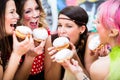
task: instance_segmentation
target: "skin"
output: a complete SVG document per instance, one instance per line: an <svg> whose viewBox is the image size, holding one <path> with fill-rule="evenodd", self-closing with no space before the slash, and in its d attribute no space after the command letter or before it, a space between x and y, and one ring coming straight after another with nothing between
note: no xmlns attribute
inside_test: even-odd
<svg viewBox="0 0 120 80"><path fill-rule="evenodd" d="M84 32L85 30L85 26L79 27L72 21L70 20L63 19L59 19L58 22L58 29L57 29L59 37L60 36L64 36L69 38L71 43L73 43L75 45L76 43L79 38L79 34ZM45 68L45 79L48 80L62 80L60 79L61 71L61 65L55 62L53 62L54 60L54 55L57 51L54 47L50 47L52 46L52 42L51 45L47 46L48 50L48 53L47 51L45 55L46 59L45 57L45 62L48 62L44 64L46 65ZM70 18L64 15L60 14L59 17L60 18L65 18L69 19ZM80 61L78 57L76 53L75 56L74 56L76 60ZM81 63L81 62L78 64L81 65L83 67ZM54 77L50 77L52 76L54 75ZM74 39L73 37L74 35Z"/></svg>
<svg viewBox="0 0 120 80"><path fill-rule="evenodd" d="M3 68L1 64L0 66L0 79L2 79L3 75Z"/></svg>
<svg viewBox="0 0 120 80"><path fill-rule="evenodd" d="M15 1L10 0L10 2L8 1L5 12L5 25L6 33L9 35L13 34L14 28L13 26L10 26L10 24L16 24L18 19L19 19L19 17L17 13L16 12L16 8L14 2ZM10 6L12 7L9 7Z"/></svg>
<svg viewBox="0 0 120 80"><path fill-rule="evenodd" d="M72 41L73 44L77 44L76 43L79 38L79 35L81 31L82 33L82 28L84 32L84 29L82 27L78 27L73 21L69 20L59 19L58 24L58 35L60 36L64 36L69 37L71 43ZM69 19L70 18L66 16L61 14L59 17L60 18L65 18ZM74 39L73 37L74 35Z"/></svg>
<svg viewBox="0 0 120 80"><path fill-rule="evenodd" d="M100 58L93 63L90 68L90 73L92 80L97 80L95 79L99 80L103 80L106 79L109 73L110 63L109 53L108 55L102 58ZM97 24L96 22L98 32L100 36L100 39L102 43L109 43L111 46L112 47L119 45L119 42L115 41L118 40L116 38L119 33L117 29L113 28L111 29L107 29L103 26L105 25L102 25L102 24L98 18ZM106 33L106 35L103 34ZM101 67L105 66L104 67L104 68Z"/></svg>
<svg viewBox="0 0 120 80"><path fill-rule="evenodd" d="M10 58L8 62L8 65L6 67L5 72L2 73L2 69L3 69L1 65L0 66L0 70L1 74L0 72L1 76L3 73L3 76L1 77L0 78L2 78L1 80L11 80L13 79L17 69L19 65L19 62L21 58L21 56L25 54L32 46L33 41L31 37L30 38L29 40L27 36L26 39L24 41L20 42L18 41L16 35L15 35L13 26L10 25L12 24L16 24L18 19L19 19L19 17L17 13L16 14L16 9L15 4L13 0L8 0L6 7L5 14L5 28L7 35L5 36L10 35L14 34L13 35L13 50L11 54ZM23 46L24 45L26 46Z"/></svg>
<svg viewBox="0 0 120 80"><path fill-rule="evenodd" d="M26 1L26 2L24 6L23 20L23 25L25 25L31 28L32 29L37 28L39 23L40 12L39 7L35 0L30 0Z"/></svg>
<svg viewBox="0 0 120 80"><path fill-rule="evenodd" d="M25 59L22 65L19 69L17 74L16 75L15 79L17 80L21 79L19 80L23 79L21 80L25 79L29 79L28 78L30 74L30 70L31 72L33 62L35 57L43 53L44 48L46 43L46 40L43 41L42 40L40 44L37 43L38 46L37 47L34 41L34 47L32 47L32 49L27 52L25 58ZM40 18L39 20L40 16L40 12L39 7L35 0L27 0L25 3L24 7L23 18L22 16L23 22L22 21L23 25L30 27L32 30L39 27L38 26L38 25L40 21L39 22Z"/></svg>

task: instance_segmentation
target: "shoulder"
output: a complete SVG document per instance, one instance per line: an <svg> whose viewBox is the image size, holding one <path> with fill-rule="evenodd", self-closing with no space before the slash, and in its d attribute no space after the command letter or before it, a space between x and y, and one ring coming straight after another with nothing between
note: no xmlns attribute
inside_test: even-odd
<svg viewBox="0 0 120 80"><path fill-rule="evenodd" d="M1 53L1 50L0 53L0 65L2 65Z"/></svg>
<svg viewBox="0 0 120 80"><path fill-rule="evenodd" d="M2 65L2 60L0 56L0 65Z"/></svg>
<svg viewBox="0 0 120 80"><path fill-rule="evenodd" d="M109 56L104 57L100 58L93 63L90 68L90 75L93 80L104 80L109 73L109 71L110 61Z"/></svg>

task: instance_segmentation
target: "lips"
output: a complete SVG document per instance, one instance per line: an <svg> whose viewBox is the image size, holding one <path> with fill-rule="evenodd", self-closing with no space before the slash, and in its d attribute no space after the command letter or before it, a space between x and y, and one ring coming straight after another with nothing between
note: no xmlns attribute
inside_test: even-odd
<svg viewBox="0 0 120 80"><path fill-rule="evenodd" d="M37 22L30 22L30 25L32 29L37 28L38 27Z"/></svg>

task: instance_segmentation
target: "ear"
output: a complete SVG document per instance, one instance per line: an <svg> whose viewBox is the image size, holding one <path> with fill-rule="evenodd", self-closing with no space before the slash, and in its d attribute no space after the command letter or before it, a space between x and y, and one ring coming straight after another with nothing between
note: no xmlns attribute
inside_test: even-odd
<svg viewBox="0 0 120 80"><path fill-rule="evenodd" d="M84 33L84 32L86 28L84 25L80 27L80 33Z"/></svg>
<svg viewBox="0 0 120 80"><path fill-rule="evenodd" d="M119 30L115 29L111 29L109 36L110 37L115 37L119 35Z"/></svg>

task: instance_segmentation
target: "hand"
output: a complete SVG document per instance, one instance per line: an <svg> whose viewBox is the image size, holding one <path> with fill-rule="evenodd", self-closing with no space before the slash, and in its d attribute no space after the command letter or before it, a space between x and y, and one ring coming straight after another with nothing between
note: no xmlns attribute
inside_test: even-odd
<svg viewBox="0 0 120 80"><path fill-rule="evenodd" d="M105 45L101 48L99 49L97 49L93 52L92 50L90 54L93 55L97 55L102 57L108 55L110 53L111 49L110 45L107 44Z"/></svg>
<svg viewBox="0 0 120 80"><path fill-rule="evenodd" d="M35 47L35 44L34 47L30 48L32 49L25 55L29 55L35 57L38 55L42 54L44 52L44 48L45 46L46 40L42 41L41 42L38 46Z"/></svg>
<svg viewBox="0 0 120 80"><path fill-rule="evenodd" d="M31 35L29 39L28 36L25 38L26 39L20 42L18 41L16 35L14 31L13 36L13 53L17 54L21 56L23 55L30 50L30 49L33 45L34 44L32 36Z"/></svg>
<svg viewBox="0 0 120 80"><path fill-rule="evenodd" d="M76 74L83 72L82 68L78 65L78 61L73 59L69 60L66 60L62 63L61 64L64 68L70 71L71 73Z"/></svg>
<svg viewBox="0 0 120 80"><path fill-rule="evenodd" d="M51 47L49 48L48 49L48 53L49 51L48 55L49 54L53 62L55 62L55 55L58 51L55 47Z"/></svg>

